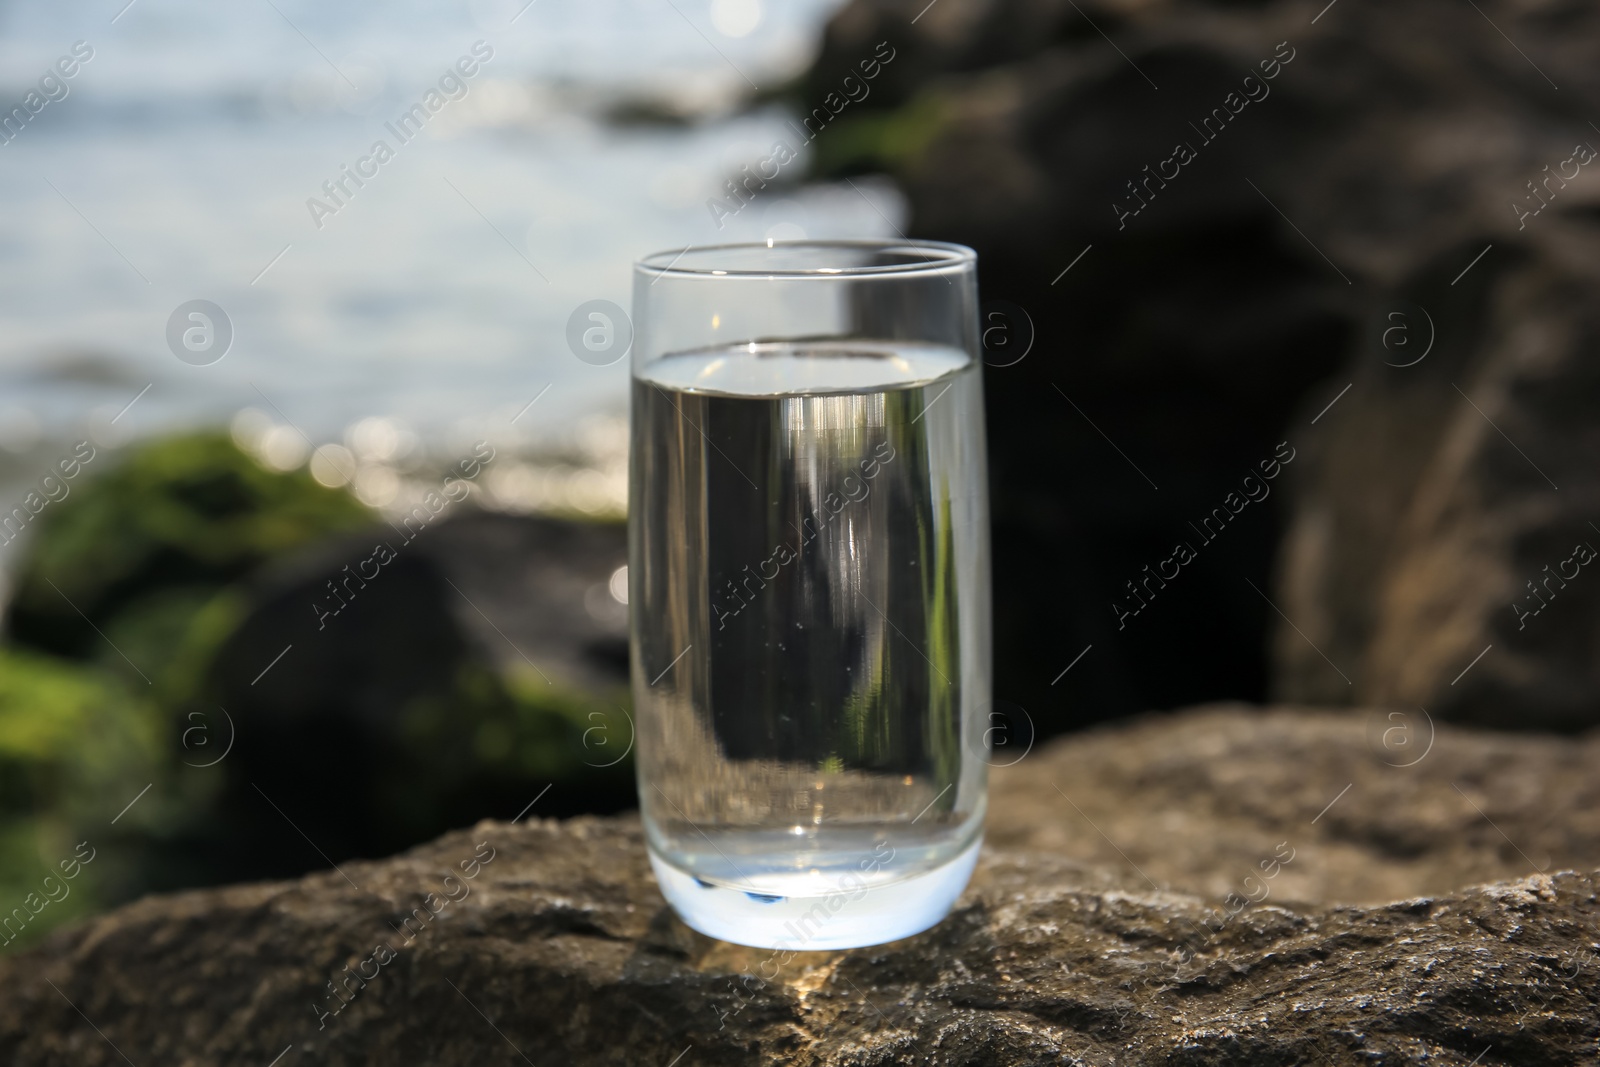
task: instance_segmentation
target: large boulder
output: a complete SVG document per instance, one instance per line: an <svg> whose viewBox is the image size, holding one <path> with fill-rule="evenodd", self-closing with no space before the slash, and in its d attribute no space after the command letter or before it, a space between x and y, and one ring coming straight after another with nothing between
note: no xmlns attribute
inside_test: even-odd
<svg viewBox="0 0 1600 1067"><path fill-rule="evenodd" d="M1028 357L1010 366L1027 327L1001 307L987 378L996 533L997 677L1049 732L1128 712L1226 696L1399 707L1487 725L1577 728L1600 720L1599 625L1587 577L1550 585L1559 598L1523 629L1521 614L1542 604L1526 586L1571 559L1592 518L1600 447L1589 418L1600 396L1592 359L1600 186L1591 173L1600 88L1581 44L1600 33L1600 9L1573 0L1517 5L1070 0L854 0L837 14L797 103L827 120L812 142L818 174L890 171L908 194L912 235L969 242L979 250L983 294L1026 308L1038 336ZM1276 484L1244 484L1283 441L1296 457ZM861 100L860 64L894 49ZM1183 544L1198 558L1173 564Z"/></svg>
<svg viewBox="0 0 1600 1067"><path fill-rule="evenodd" d="M206 716L241 741L218 766L223 784L190 850L203 848L210 861L209 882L287 876L346 858L388 855L493 811L511 817L547 785L555 790L543 809L554 814L614 811L633 806L632 730L627 689L626 608L609 592L611 577L627 558L622 526L490 513L466 507L423 525L375 526L330 541L264 569L214 608L215 624L198 626L198 668L182 697L185 715ZM285 812L317 848L284 825Z"/></svg>
<svg viewBox="0 0 1600 1067"><path fill-rule="evenodd" d="M1545 232L1516 242L1506 227L1483 226L1479 248L1494 247L1454 289L1450 279L1471 257L1432 264L1407 283L1410 347L1359 359L1349 371L1350 390L1327 420L1325 435L1310 442L1276 578L1287 623L1275 632L1275 695L1286 701L1425 709L1442 719L1513 729L1582 730L1600 723L1600 549L1600 443L1595 415L1600 408L1600 314L1592 297L1600 283L1600 233L1553 216Z"/></svg>
<svg viewBox="0 0 1600 1067"><path fill-rule="evenodd" d="M1488 737L1441 728L1425 755L1351 717L1218 708L1057 743L998 773L984 861L953 915L928 933L871 949L783 955L715 942L687 930L666 908L648 872L641 829L632 817L485 822L384 862L353 862L300 880L148 898L0 961L0 1060L44 1066L132 1062L330 1064L526 1062L576 1064L1254 1064L1353 1063L1498 1065L1591 1062L1599 1035L1592 993L1600 946L1600 845L1590 797L1569 792L1592 748L1526 737L1498 761ZM1522 872L1515 851L1546 848L1571 871ZM1483 873L1500 880L1473 888L1451 880ZM1353 905L1397 888L1407 899Z"/></svg>

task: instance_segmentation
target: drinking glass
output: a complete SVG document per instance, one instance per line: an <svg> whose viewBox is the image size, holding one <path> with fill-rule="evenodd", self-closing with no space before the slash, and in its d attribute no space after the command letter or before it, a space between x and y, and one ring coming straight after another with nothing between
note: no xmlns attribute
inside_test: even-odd
<svg viewBox="0 0 1600 1067"><path fill-rule="evenodd" d="M945 917L969 879L978 855L986 800L985 708L991 684L990 562L975 253L962 246L932 242L772 241L665 251L638 261L634 277L630 493L630 639L640 801L650 860L663 894L688 926L729 942L788 950L852 947L886 942L924 930Z"/></svg>

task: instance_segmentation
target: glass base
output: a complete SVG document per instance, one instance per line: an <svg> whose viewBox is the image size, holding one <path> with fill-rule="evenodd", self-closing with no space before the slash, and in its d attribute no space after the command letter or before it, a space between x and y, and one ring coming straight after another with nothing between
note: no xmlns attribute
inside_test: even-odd
<svg viewBox="0 0 1600 1067"><path fill-rule="evenodd" d="M919 933L935 925L949 913L972 875L982 843L981 833L967 848L942 865L910 878L871 888L835 889L823 895L785 896L752 893L704 881L666 861L651 848L648 855L662 893L685 924L708 936L740 945L794 951L811 951L863 947L893 941Z"/></svg>

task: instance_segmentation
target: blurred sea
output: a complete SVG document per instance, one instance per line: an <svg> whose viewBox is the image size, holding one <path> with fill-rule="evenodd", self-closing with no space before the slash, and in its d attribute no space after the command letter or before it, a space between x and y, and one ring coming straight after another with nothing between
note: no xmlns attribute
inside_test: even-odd
<svg viewBox="0 0 1600 1067"><path fill-rule="evenodd" d="M631 260L654 249L773 236L888 236L905 214L894 189L874 182L768 192L718 230L705 203L731 173L766 156L787 115L777 107L743 108L755 90L777 87L804 69L838 0L354 0L244 0L224 5L187 0L0 0L0 108L8 112L78 40L94 48L93 57L0 153L0 502L7 509L63 442L87 433L106 446L169 429L234 422L239 438L262 453L276 427L281 463L303 462L311 443L335 442L361 462L392 463L408 452L447 454L482 436L526 455L548 447L614 454L626 406L627 362L591 367L567 349L566 322L578 305L598 297L629 307ZM400 144L386 129L481 39L495 53L457 98L318 229L306 203L380 139ZM233 347L219 363L191 367L169 351L165 330L175 308L195 298L216 302L233 323ZM619 122L628 110L681 114L684 123ZM376 504L394 500L381 476L363 495Z"/></svg>

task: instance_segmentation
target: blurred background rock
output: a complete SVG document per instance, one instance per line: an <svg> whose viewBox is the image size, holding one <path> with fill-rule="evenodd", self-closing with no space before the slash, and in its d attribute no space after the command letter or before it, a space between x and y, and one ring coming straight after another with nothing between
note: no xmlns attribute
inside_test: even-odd
<svg viewBox="0 0 1600 1067"><path fill-rule="evenodd" d="M1498 729L1584 731L1600 720L1600 588L1576 546L1600 543L1600 365L1595 361L1600 182L1587 164L1551 180L1580 145L1600 144L1600 75L1588 61L1600 14L1572 0L1520 5L971 0L648 5L616 3L573 14L537 7L512 28L513 7L480 2L419 15L449 40L493 34L501 56L456 124L312 244L301 199L445 54L388 39L356 14L288 5L315 38L381 53L372 93L352 98L284 26L261 24L262 63L197 68L198 91L127 63L130 42L108 37L69 103L7 152L0 187L16 205L0 265L13 286L0 365L0 486L16 504L77 439L101 451L5 556L7 599L0 691L0 901L21 900L78 840L115 842L27 932L150 889L297 873L349 857L385 855L481 817L619 810L633 805L625 646L625 362L599 369L574 359L560 338L570 309L597 296L627 304L628 262L655 247L733 239L907 234L976 246L987 311L1009 301L998 340L1033 346L1019 362L997 341L986 376L996 553L996 698L1024 708L1041 736L1216 699L1406 709ZM213 282L249 347L206 369L173 361L158 332L171 306ZM15 157L25 148L141 259L180 248L206 269L169 271L152 297ZM797 167L722 227L705 205L809 116L815 133ZM30 71L84 31L43 5L10 4L0 50ZM403 523L481 439L495 458L407 545ZM200 129L208 148L193 177L139 162L113 188L83 176L97 159L158 160ZM212 229L237 201L270 205L221 246L205 228L154 234L137 216L188 226L166 201L176 189ZM397 552L336 616L328 597L382 542ZM1261 502L1230 506L1247 475L1289 454ZM837 96L886 41L893 51L860 99ZM1144 584L1181 541L1198 550L1175 578ZM158 51L174 44L128 15L127 35ZM1181 141L1196 158L1156 178ZM228 155L251 174L216 180ZM284 262L248 282L288 242Z"/></svg>
<svg viewBox="0 0 1600 1067"><path fill-rule="evenodd" d="M625 528L620 522L492 512L448 500L438 514L375 510L306 469L276 470L223 434L202 432L132 445L34 519L8 608L0 685L0 842L8 860L0 889L19 901L37 889L36 858L66 856L85 838L111 858L86 866L70 908L45 906L18 945L84 910L152 890L295 874L337 857L385 855L493 812L510 819L548 787L542 815L618 810L632 804L626 637ZM379 543L392 549L381 568L372 558ZM107 832L107 819L135 799Z"/></svg>
<svg viewBox="0 0 1600 1067"><path fill-rule="evenodd" d="M1584 729L1600 721L1600 585L1584 574L1541 584L1582 543L1599 544L1600 362L1596 359L1600 180L1582 160L1599 142L1600 75L1581 59L1600 30L1593 6L1560 0L1533 5L1263 3L857 0L835 16L801 95L820 100L878 40L891 39L900 53L873 91L816 139L816 174L891 173L910 201L909 234L966 242L980 249L984 295L1027 308L1038 336L1026 360L986 374L995 511L998 692L1029 709L1047 732L1101 718L1221 697L1430 709L1438 717L1506 728ZM1262 505L1250 505L1210 544L1196 529L1282 440L1299 456ZM1115 610L1181 540L1200 556L1120 630ZM1197 153L1172 177L1176 141ZM1091 643L1094 649L1064 678L1057 673Z"/></svg>

